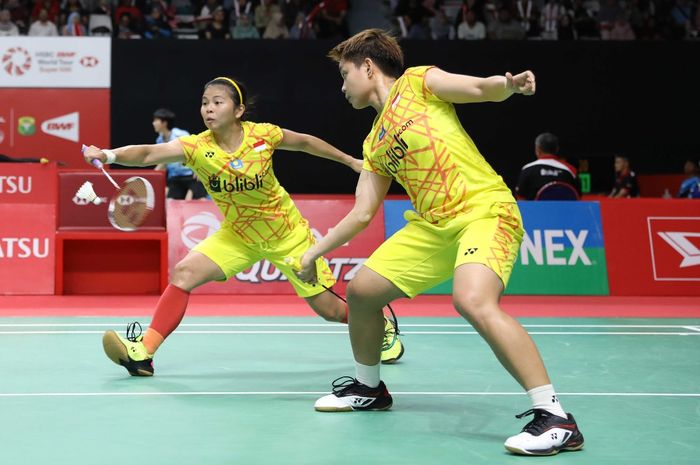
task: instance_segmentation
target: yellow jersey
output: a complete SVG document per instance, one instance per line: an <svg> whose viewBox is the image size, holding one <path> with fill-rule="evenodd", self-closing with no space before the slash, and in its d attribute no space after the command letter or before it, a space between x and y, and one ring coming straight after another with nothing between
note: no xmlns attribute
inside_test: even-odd
<svg viewBox="0 0 700 465"><path fill-rule="evenodd" d="M234 153L228 153L220 148L210 130L194 135L179 137L185 153L185 164L194 171L224 216L223 227L229 228L246 243L257 243L275 241L285 238L300 221L302 217L286 190L281 186L273 171L272 154L284 137L281 128L275 125L263 123L242 122L243 138L239 148Z"/></svg>
<svg viewBox="0 0 700 465"><path fill-rule="evenodd" d="M383 109L376 117L371 130L363 144L364 169L383 176L392 177L404 187L416 211L426 220L433 223L470 211L472 205L497 202L515 202L513 195L502 179L486 161L460 123L453 104L441 100L429 90L425 83L425 75L431 66L411 67L393 84Z"/></svg>

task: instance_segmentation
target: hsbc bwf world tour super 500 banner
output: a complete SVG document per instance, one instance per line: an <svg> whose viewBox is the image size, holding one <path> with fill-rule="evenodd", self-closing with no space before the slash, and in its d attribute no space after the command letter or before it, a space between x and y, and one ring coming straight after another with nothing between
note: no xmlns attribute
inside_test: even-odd
<svg viewBox="0 0 700 465"><path fill-rule="evenodd" d="M82 143L109 147L110 119L110 98L111 42L109 38L71 38L1 37L0 45L0 153L15 157L47 158L51 160L61 161L72 167L80 167L83 162L80 151Z"/></svg>

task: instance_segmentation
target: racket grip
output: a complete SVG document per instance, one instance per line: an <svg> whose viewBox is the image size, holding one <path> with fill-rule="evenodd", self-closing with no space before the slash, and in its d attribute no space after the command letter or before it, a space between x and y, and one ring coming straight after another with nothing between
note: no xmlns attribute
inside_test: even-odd
<svg viewBox="0 0 700 465"><path fill-rule="evenodd" d="M90 161L90 163L94 166L99 169L102 169L103 167L103 166L102 162L98 159L95 158Z"/></svg>

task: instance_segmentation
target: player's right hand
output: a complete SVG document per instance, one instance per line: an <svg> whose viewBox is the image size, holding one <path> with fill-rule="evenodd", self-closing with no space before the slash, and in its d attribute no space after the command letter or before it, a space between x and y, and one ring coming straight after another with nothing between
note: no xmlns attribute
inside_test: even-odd
<svg viewBox="0 0 700 465"><path fill-rule="evenodd" d="M104 163L106 160L106 156L101 149L93 145L89 146L84 146L83 151L83 155L86 163L91 164L93 159L98 159L99 161Z"/></svg>

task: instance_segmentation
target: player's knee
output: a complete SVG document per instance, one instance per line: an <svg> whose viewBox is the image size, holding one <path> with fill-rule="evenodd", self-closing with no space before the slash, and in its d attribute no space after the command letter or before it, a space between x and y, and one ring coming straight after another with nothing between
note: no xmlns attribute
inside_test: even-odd
<svg viewBox="0 0 700 465"><path fill-rule="evenodd" d="M367 310L373 310L377 308L381 308L388 302L385 302L381 295L377 295L376 291L372 287L365 284L360 281L351 280L347 288L347 300L349 305L353 312Z"/></svg>
<svg viewBox="0 0 700 465"><path fill-rule="evenodd" d="M462 291L457 294L453 295L453 305L460 314L476 327L481 326L483 322L491 313L492 305L482 292L477 289L467 289Z"/></svg>
<svg viewBox="0 0 700 465"><path fill-rule="evenodd" d="M196 271L194 267L189 263L184 260L177 263L174 268L171 277L171 283L180 288L187 291L191 290L194 286Z"/></svg>

